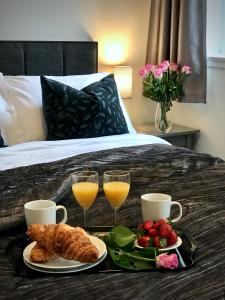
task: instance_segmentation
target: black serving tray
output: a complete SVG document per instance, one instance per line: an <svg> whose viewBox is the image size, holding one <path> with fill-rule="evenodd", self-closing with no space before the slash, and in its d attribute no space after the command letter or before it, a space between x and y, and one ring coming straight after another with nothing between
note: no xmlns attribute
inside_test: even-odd
<svg viewBox="0 0 225 300"><path fill-rule="evenodd" d="M179 258L179 264L178 268L172 270L170 269L155 269L135 271L133 270L123 269L115 265L109 255L98 265L90 269L80 272L81 273L101 273L124 272L150 272L154 271L163 272L175 272L187 270L191 268L195 263L194 257L197 246L195 240L188 233L181 230L176 230L182 239L182 243L180 247L169 251L171 253L176 253ZM13 267L14 271L17 276L30 278L48 276L61 276L62 274L54 274L43 273L33 270L26 266L23 260L23 251L27 245L28 245L32 242L25 233L10 242L6 250L6 255ZM95 226L86 228L89 234L100 237L110 231L114 227L110 226ZM80 273L70 273L71 277ZM130 229L135 227L129 226Z"/></svg>
<svg viewBox="0 0 225 300"><path fill-rule="evenodd" d="M179 261L179 267L175 269L171 271L178 271L190 269L194 264L195 263L194 259L194 255L196 251L197 247L197 245L193 237L187 232L185 232L181 229L176 229L176 231L181 238L182 239L182 243L180 247L179 248L168 251L170 253L175 253L178 255ZM105 272L120 271L133 272L148 271L146 272L153 271L159 271L159 269L144 270L136 271L126 269L122 269L116 266L108 255L106 259L102 262L102 265L106 264L105 268L104 269L98 271ZM94 236L100 237L108 232L112 230L113 226L95 226L87 228L87 231L92 235L96 235ZM170 271L172 270L166 269L160 269L160 271ZM131 226L127 226L131 229L136 229L136 227Z"/></svg>

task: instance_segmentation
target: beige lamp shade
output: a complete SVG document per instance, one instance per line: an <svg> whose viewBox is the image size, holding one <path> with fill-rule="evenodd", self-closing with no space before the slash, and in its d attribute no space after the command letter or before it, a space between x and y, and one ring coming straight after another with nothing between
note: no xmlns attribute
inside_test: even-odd
<svg viewBox="0 0 225 300"><path fill-rule="evenodd" d="M130 66L115 66L114 69L114 75L117 86L119 91L122 98L131 98L132 96L132 67Z"/></svg>

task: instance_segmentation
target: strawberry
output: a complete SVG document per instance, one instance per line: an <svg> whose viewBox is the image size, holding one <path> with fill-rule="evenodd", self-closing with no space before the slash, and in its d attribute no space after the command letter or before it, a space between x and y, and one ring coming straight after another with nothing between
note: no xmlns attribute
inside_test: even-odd
<svg viewBox="0 0 225 300"><path fill-rule="evenodd" d="M153 228L157 229L162 225L167 223L167 220L165 219L160 219L154 223Z"/></svg>
<svg viewBox="0 0 225 300"><path fill-rule="evenodd" d="M169 246L175 244L177 241L177 234L173 229L172 232L170 232L169 236L167 238L167 243Z"/></svg>
<svg viewBox="0 0 225 300"><path fill-rule="evenodd" d="M167 245L167 241L166 239L159 236L155 236L157 237L154 237L153 244L154 247L159 248L165 248Z"/></svg>
<svg viewBox="0 0 225 300"><path fill-rule="evenodd" d="M167 238L173 230L170 224L166 223L166 224L161 225L159 229L159 234L161 237L165 237Z"/></svg>
<svg viewBox="0 0 225 300"><path fill-rule="evenodd" d="M155 237L159 235L159 233L156 229L152 228L150 230L149 228L148 235L151 237Z"/></svg>
<svg viewBox="0 0 225 300"><path fill-rule="evenodd" d="M150 238L149 236L143 236L139 238L137 242L138 242L138 245L144 247L148 247L149 246Z"/></svg>
<svg viewBox="0 0 225 300"><path fill-rule="evenodd" d="M152 228L153 224L153 221L150 220L146 220L143 224L143 229L147 231L151 228Z"/></svg>
<svg viewBox="0 0 225 300"><path fill-rule="evenodd" d="M154 237L153 244L153 246L159 248L160 246L160 238L161 237L158 236Z"/></svg>

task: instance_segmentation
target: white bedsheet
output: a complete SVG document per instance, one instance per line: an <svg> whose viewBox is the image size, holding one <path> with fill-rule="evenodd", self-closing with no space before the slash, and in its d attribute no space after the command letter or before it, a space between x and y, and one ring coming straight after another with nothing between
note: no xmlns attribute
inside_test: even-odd
<svg viewBox="0 0 225 300"><path fill-rule="evenodd" d="M10 147L0 148L0 170L4 170L24 166L41 163L45 163L58 160L80 154L94 151L117 148L120 147L132 146L156 143L169 144L168 142L160 138L151 135L139 134L125 134L121 135L115 135L95 138L81 139L77 139L53 141L41 141L29 142L15 145Z"/></svg>

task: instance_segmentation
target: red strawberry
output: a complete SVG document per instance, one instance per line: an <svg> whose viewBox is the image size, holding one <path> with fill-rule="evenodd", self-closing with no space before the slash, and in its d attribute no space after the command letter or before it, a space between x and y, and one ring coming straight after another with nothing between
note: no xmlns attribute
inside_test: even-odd
<svg viewBox="0 0 225 300"><path fill-rule="evenodd" d="M159 248L160 246L160 238L161 237L158 236L154 237L153 244L153 246Z"/></svg>
<svg viewBox="0 0 225 300"><path fill-rule="evenodd" d="M159 248L165 248L167 245L167 240L164 238L162 238L158 236L156 236L155 238L154 236L153 245L154 247Z"/></svg>
<svg viewBox="0 0 225 300"><path fill-rule="evenodd" d="M170 224L166 223L166 224L161 225L159 229L159 234L161 237L165 237L167 238L173 230Z"/></svg>
<svg viewBox="0 0 225 300"><path fill-rule="evenodd" d="M148 247L149 245L150 237L148 236L143 236L139 238L137 242L139 243L137 244L143 247Z"/></svg>
<svg viewBox="0 0 225 300"><path fill-rule="evenodd" d="M152 228L153 224L153 221L150 220L146 220L143 224L143 229L147 231L151 228Z"/></svg>
<svg viewBox="0 0 225 300"><path fill-rule="evenodd" d="M174 231L170 232L169 236L167 238L167 243L169 246L175 244L177 241L177 233L173 230Z"/></svg>
<svg viewBox="0 0 225 300"><path fill-rule="evenodd" d="M152 228L150 230L149 228L148 235L151 237L155 237L159 235L159 233L156 229Z"/></svg>
<svg viewBox="0 0 225 300"><path fill-rule="evenodd" d="M153 228L157 229L162 225L167 223L167 220L165 219L160 219L154 223Z"/></svg>

